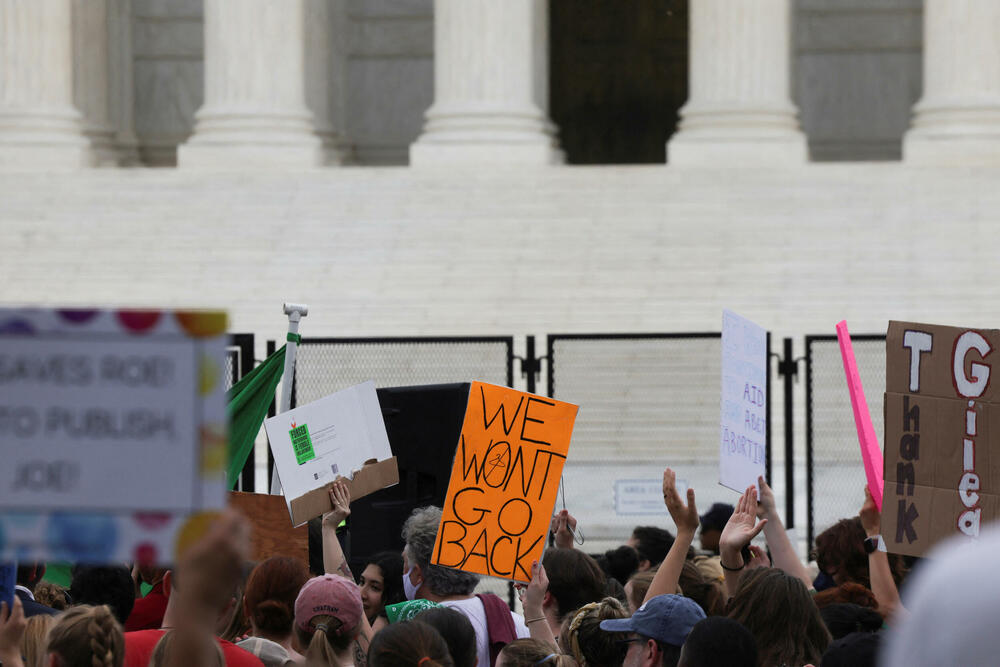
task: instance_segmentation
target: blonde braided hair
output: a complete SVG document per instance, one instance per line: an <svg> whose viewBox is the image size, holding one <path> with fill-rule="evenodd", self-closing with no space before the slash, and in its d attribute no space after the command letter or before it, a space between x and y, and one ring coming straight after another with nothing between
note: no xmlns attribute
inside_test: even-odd
<svg viewBox="0 0 1000 667"><path fill-rule="evenodd" d="M616 598L606 597L599 601L586 604L571 614L571 621L564 623L559 645L574 658L580 667L603 667L620 665L624 657L624 650L615 641L624 637L624 633L614 633L601 630L599 626L602 620L628 618L629 614L621 603Z"/></svg>
<svg viewBox="0 0 1000 667"><path fill-rule="evenodd" d="M124 637L120 625L107 605L95 606L82 605L70 609L60 616L50 631L46 653L55 653L61 658L63 667L122 667L124 656Z"/></svg>

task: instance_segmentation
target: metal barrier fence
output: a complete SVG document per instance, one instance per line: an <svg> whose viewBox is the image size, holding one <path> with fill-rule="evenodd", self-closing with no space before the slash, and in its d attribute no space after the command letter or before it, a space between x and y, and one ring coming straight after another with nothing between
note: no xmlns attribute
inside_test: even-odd
<svg viewBox="0 0 1000 667"><path fill-rule="evenodd" d="M298 348L291 406L311 402L336 391L373 379L377 387L389 387L464 382L475 380L509 386L513 385L513 337L353 338L303 338Z"/></svg>
<svg viewBox="0 0 1000 667"><path fill-rule="evenodd" d="M721 354L721 333L689 333L681 334L556 335L548 336L548 378L549 396L581 405L574 430L571 455L564 469L564 503L573 515L585 517L588 545L582 548L593 554L621 544L636 525L669 522L662 501L661 483L664 464L676 469L679 480L697 489L699 511L707 510L714 501L733 502L733 494L718 486ZM767 471L770 478L771 459L770 414L767 431ZM768 382L768 405L773 381Z"/></svg>
<svg viewBox="0 0 1000 667"><path fill-rule="evenodd" d="M225 386L227 390L253 369L254 365L254 334L231 334L226 347L224 372ZM254 457L251 453L242 471L235 490L250 492L255 491L255 462Z"/></svg>
<svg viewBox="0 0 1000 667"><path fill-rule="evenodd" d="M855 515L862 505L865 476L839 345L835 334L805 337L806 361L806 421L807 543L811 549L815 535L842 518ZM851 335L852 344L876 434L883 434L883 396L885 389L885 335Z"/></svg>

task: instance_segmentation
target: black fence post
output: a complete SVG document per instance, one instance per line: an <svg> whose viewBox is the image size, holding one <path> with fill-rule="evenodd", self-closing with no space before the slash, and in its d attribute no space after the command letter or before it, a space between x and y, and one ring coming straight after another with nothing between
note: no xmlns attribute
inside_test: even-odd
<svg viewBox="0 0 1000 667"><path fill-rule="evenodd" d="M267 478L265 484L266 493L271 493L271 480L273 479L274 463L274 458L269 445L268 447ZM276 343L273 339L266 342L266 357L269 357L276 352ZM268 417L273 417L276 413L276 401L272 398L268 411Z"/></svg>
<svg viewBox="0 0 1000 667"><path fill-rule="evenodd" d="M794 381L797 376L797 360L793 357L792 344L792 339L787 337L783 341L783 355L778 364L778 374L784 378L784 423L785 457L786 513L785 519L787 528L793 528L795 524L794 513L794 440L793 389Z"/></svg>
<svg viewBox="0 0 1000 667"><path fill-rule="evenodd" d="M540 361L536 356L536 344L534 335L528 335L526 338L526 347L525 356L520 359L522 376L526 378L526 391L533 394L536 392L537 375L540 370Z"/></svg>

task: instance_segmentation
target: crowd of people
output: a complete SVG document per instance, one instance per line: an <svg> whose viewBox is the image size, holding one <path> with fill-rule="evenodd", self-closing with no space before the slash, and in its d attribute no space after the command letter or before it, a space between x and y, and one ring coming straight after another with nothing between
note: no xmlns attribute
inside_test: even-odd
<svg viewBox="0 0 1000 667"><path fill-rule="evenodd" d="M249 566L249 523L235 512L226 512L172 568L80 565L67 590L43 581L43 564L20 564L14 605L0 604L0 666L5 667L285 666L396 667L788 667L991 665L1000 660L1000 639L989 629L1000 599L986 570L1000 545L1000 537L987 530L977 544L946 545L933 560L908 562L887 552L880 534L880 513L867 489L859 513L840 521L815 538L814 566L800 561L778 514L774 494L762 478L742 494L734 506L718 503L699 516L693 488L682 498L676 488L673 470L663 471L664 504L677 532L658 526L638 526L624 545L592 557L574 544L577 520L563 509L552 518L551 545L532 566L530 583L518 586L522 615L493 593L477 593L478 575L430 563L442 511L434 506L416 509L401 528L404 550L371 554L357 578L349 569L337 531L350 515L349 490L339 481L329 490L333 510L322 518L323 572L311 574L305 561L278 555ZM693 543L700 529L700 549Z"/></svg>

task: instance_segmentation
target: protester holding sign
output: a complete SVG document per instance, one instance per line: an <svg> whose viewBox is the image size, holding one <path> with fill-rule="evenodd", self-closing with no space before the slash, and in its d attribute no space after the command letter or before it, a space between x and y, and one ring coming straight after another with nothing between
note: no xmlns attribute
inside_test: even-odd
<svg viewBox="0 0 1000 667"><path fill-rule="evenodd" d="M480 578L476 574L431 563L431 556L438 537L439 526L442 522L442 511L435 507L426 507L414 511L404 524L403 533L405 544L403 553L404 563L403 585L408 599L424 598L458 610L468 617L476 631L478 660L480 665L494 665L497 651L490 651L495 646L500 647L513 639L531 636L525 619L511 610L502 600L490 593L479 595L473 594ZM544 617L527 619L532 622L545 623Z"/></svg>

